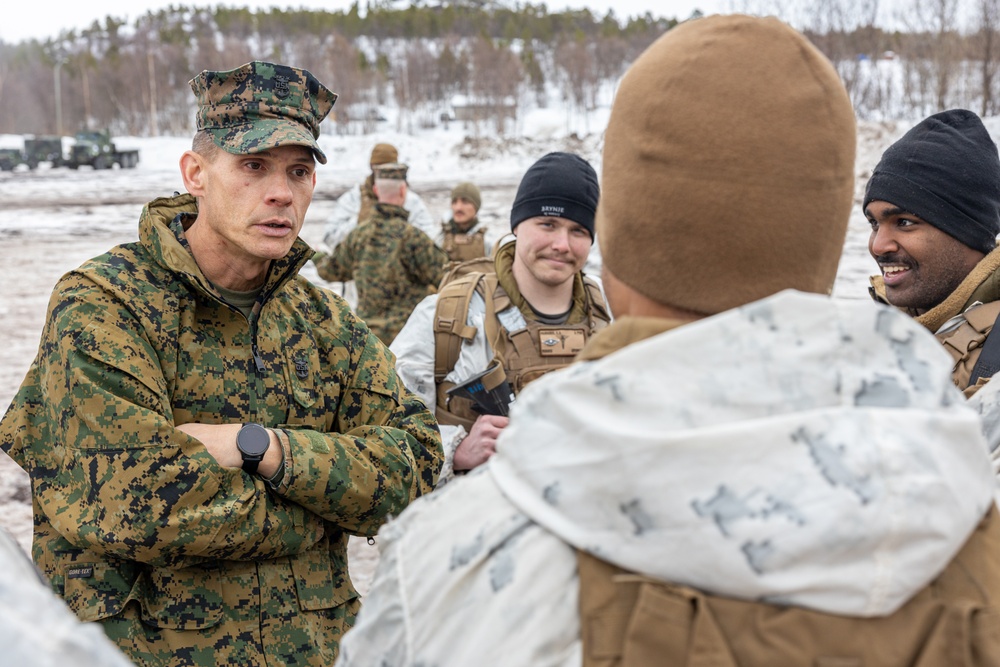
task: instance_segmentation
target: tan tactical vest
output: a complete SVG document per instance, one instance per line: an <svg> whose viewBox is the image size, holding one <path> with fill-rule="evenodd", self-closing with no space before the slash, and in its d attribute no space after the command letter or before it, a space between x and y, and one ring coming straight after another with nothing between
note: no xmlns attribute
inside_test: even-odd
<svg viewBox="0 0 1000 667"><path fill-rule="evenodd" d="M462 262L480 257L487 256L484 237L486 232L485 228L481 228L469 234L451 232L447 223L443 225L443 239L442 248L447 254L451 262Z"/></svg>
<svg viewBox="0 0 1000 667"><path fill-rule="evenodd" d="M663 583L623 570L578 550L581 635L584 651L583 667L632 667L673 665L707 667L983 667L1000 663L1000 522L995 507L990 510L945 571L896 612L883 618L857 618L709 595L687 587Z"/></svg>
<svg viewBox="0 0 1000 667"><path fill-rule="evenodd" d="M448 396L446 391L456 385L443 379L453 369L458 359L463 341L471 340L478 331L467 324L469 306L473 293L478 292L486 302L485 334L497 362L504 368L508 382L515 395L526 385L546 373L570 364L592 334L604 328L610 321L599 286L588 278L584 278L588 316L585 322L574 325L545 325L527 320L525 328L512 332L505 330L496 315L512 305L510 298L500 285L495 273L471 272L443 285L438 296L434 322L435 342L435 380L437 388L436 416L441 424L460 425L469 430L480 414L471 409L471 402L466 399Z"/></svg>
<svg viewBox="0 0 1000 667"><path fill-rule="evenodd" d="M951 355L954 361L952 377L955 384L969 398L991 378L982 376L974 386L968 386L986 339L1000 314L1000 300L971 308L962 315L965 321L956 328L946 333L934 334Z"/></svg>

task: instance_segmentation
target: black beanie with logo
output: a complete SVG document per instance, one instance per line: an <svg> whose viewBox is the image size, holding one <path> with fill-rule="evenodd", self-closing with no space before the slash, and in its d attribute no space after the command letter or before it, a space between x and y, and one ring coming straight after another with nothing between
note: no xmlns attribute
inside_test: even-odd
<svg viewBox="0 0 1000 667"><path fill-rule="evenodd" d="M566 218L578 223L587 229L592 240L594 236L594 222L599 196L598 177L593 167L585 160L577 155L563 152L552 152L542 157L528 169L521 181L511 211L511 227L512 231L520 222L534 217L545 216Z"/></svg>
<svg viewBox="0 0 1000 667"><path fill-rule="evenodd" d="M872 201L885 201L915 215L969 247L987 254L996 247L996 237L1000 230L1000 159L997 148L980 119L973 111L954 109L933 115L922 121L886 150L867 185L862 210Z"/></svg>

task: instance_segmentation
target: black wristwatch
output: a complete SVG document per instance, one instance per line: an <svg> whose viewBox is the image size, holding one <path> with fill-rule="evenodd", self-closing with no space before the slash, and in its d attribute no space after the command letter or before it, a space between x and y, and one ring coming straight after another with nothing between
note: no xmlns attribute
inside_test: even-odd
<svg viewBox="0 0 1000 667"><path fill-rule="evenodd" d="M270 433L262 425L255 423L247 423L241 428L236 437L237 445L243 460L242 469L249 474L255 474L261 461L268 449L270 442Z"/></svg>

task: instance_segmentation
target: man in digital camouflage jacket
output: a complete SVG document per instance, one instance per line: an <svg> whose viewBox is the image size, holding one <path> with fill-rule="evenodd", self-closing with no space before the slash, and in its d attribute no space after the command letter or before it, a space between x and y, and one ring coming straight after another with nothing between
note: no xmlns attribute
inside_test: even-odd
<svg viewBox="0 0 1000 667"><path fill-rule="evenodd" d="M391 355L340 298L296 275L313 252L298 236L315 184L315 161L327 162L315 139L336 97L307 71L256 61L227 72L204 72L190 82L199 102L198 135L179 163L187 194L153 200L142 213L138 242L121 245L64 276L54 290L37 358L0 426L0 445L31 475L34 523L33 559L80 619L99 622L117 646L139 665L329 665L335 659L341 634L351 625L360 604L347 572L347 535L373 535L381 524L435 484L442 457L434 416L397 380Z"/></svg>

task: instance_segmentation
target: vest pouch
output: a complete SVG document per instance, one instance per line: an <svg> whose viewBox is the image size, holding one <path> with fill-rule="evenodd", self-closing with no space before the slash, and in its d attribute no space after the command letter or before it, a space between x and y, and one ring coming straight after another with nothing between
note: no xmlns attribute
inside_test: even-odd
<svg viewBox="0 0 1000 667"><path fill-rule="evenodd" d="M317 545L307 551L291 557L291 568L294 576L299 605L302 610L310 611L335 608L359 596L349 577L346 559L346 548L336 554L332 554L327 540L321 540Z"/></svg>
<svg viewBox="0 0 1000 667"><path fill-rule="evenodd" d="M220 572L214 567L193 566L179 569L152 567L146 569L139 581L139 600L141 604L141 618L144 623L155 628L181 630L199 630L217 625L223 618L222 582Z"/></svg>
<svg viewBox="0 0 1000 667"><path fill-rule="evenodd" d="M515 394L520 393L526 385L535 380L552 371L559 369L562 365L557 366L538 366L522 369L516 376L515 383L513 387Z"/></svg>
<svg viewBox="0 0 1000 667"><path fill-rule="evenodd" d="M587 325L550 326L529 321L526 328L513 332L508 332L504 342L504 348L498 352L507 373L508 380L517 395L526 385L553 370L565 367L572 363L589 338Z"/></svg>
<svg viewBox="0 0 1000 667"><path fill-rule="evenodd" d="M132 591L135 578L133 574L135 565L125 564L120 569L104 561L90 562L74 562L65 566L62 571L64 579L64 600L81 621L100 621L120 614L126 605L132 598Z"/></svg>

